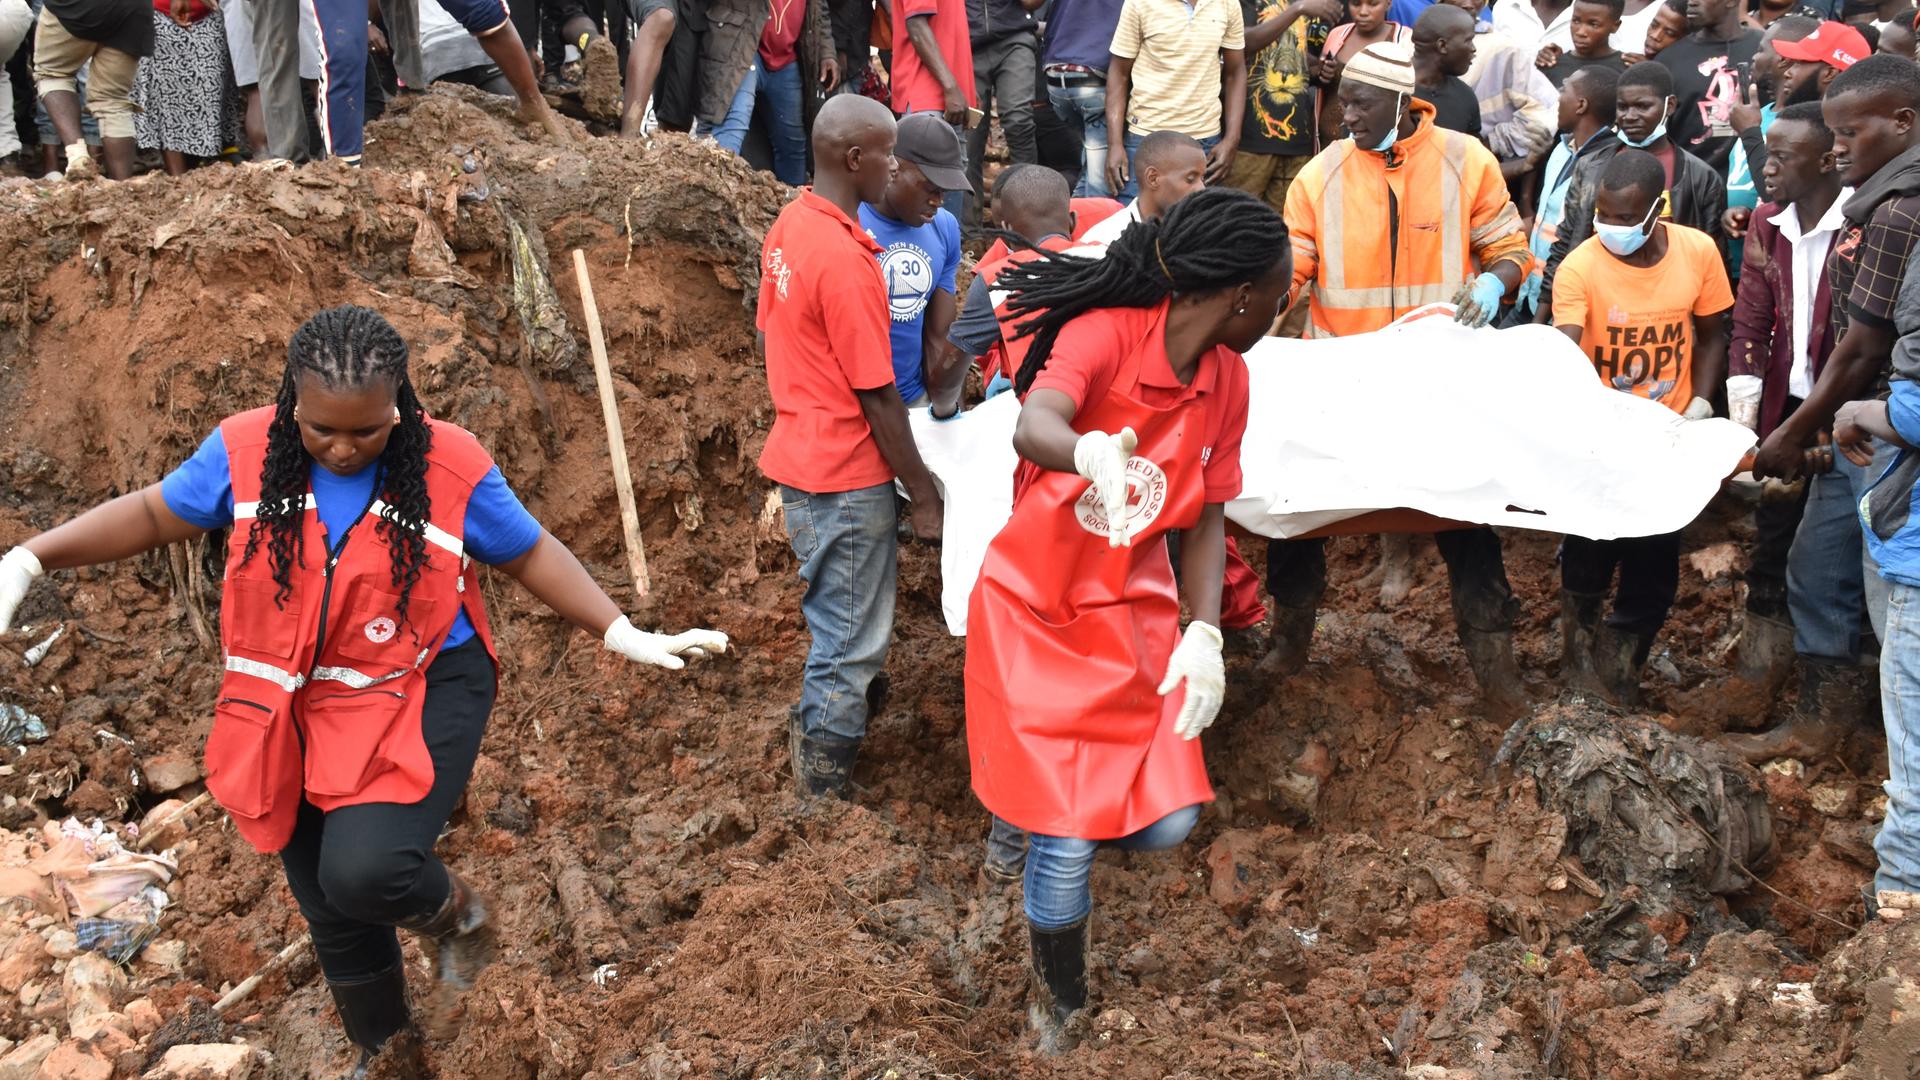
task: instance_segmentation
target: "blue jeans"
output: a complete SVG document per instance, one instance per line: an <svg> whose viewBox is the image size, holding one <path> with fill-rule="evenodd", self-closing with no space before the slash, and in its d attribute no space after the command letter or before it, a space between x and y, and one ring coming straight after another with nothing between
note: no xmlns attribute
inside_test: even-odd
<svg viewBox="0 0 1920 1080"><path fill-rule="evenodd" d="M1920 893L1920 588L1891 582L1884 643L1880 659L1881 692L1889 763L1889 777L1884 786L1888 801L1886 814L1874 844L1879 866L1875 879L1875 889Z"/></svg>
<svg viewBox="0 0 1920 1080"><path fill-rule="evenodd" d="M1859 664L1863 632L1868 622L1863 572L1863 541L1858 512L1858 497L1870 481L1865 471L1837 453L1834 468L1811 479L1804 511L1790 549L1787 568L1787 602L1795 633L1794 647L1797 654L1836 663Z"/></svg>
<svg viewBox="0 0 1920 1080"><path fill-rule="evenodd" d="M1114 196L1124 201L1130 201L1138 197L1139 178L1134 165L1136 152L1146 136L1129 132L1124 137L1124 145L1128 166L1128 181L1124 189ZM1204 151L1210 154L1212 150L1220 141L1220 137L1217 135L1197 140Z"/></svg>
<svg viewBox="0 0 1920 1080"><path fill-rule="evenodd" d="M1105 117L1106 89L1104 82L1062 87L1048 79L1048 97L1053 111L1058 119L1069 128L1080 131L1082 149L1081 176L1073 194L1080 197L1105 196L1109 194L1105 173L1108 145L1108 135Z"/></svg>
<svg viewBox="0 0 1920 1080"><path fill-rule="evenodd" d="M797 62L778 69L766 70L757 59L744 76L724 119L714 132L714 141L731 152L739 154L755 115L757 105L765 105L775 174L783 183L798 187L806 182L806 138L803 124L801 67Z"/></svg>
<svg viewBox="0 0 1920 1080"><path fill-rule="evenodd" d="M1173 812L1130 836L1104 841L1030 834L1024 877L1024 910L1031 925L1042 930L1059 930L1073 925L1089 916L1092 907L1090 876L1095 854L1100 847L1108 846L1131 851L1153 851L1169 849L1183 842L1197 821L1201 806L1194 805Z"/></svg>
<svg viewBox="0 0 1920 1080"><path fill-rule="evenodd" d="M893 482L845 492L815 494L780 486L785 525L806 586L801 607L812 638L804 669L800 711L805 732L813 736L823 733L850 739L863 739L867 724L866 697L869 685L885 666L894 618L897 574L896 506Z"/></svg>

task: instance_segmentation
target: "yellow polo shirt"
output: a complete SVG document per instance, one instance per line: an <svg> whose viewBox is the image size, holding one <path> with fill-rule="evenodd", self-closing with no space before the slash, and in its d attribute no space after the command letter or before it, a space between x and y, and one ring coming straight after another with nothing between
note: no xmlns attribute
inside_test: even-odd
<svg viewBox="0 0 1920 1080"><path fill-rule="evenodd" d="M1201 140L1222 134L1222 95L1220 51L1245 49L1243 14L1236 0L1125 0L1110 50L1113 55L1133 61L1129 99L1128 131L1143 135L1162 130L1175 130Z"/></svg>

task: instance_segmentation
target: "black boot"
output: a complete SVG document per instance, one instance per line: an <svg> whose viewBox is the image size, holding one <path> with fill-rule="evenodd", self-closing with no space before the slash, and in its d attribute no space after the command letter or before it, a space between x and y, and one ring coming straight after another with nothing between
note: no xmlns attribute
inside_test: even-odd
<svg viewBox="0 0 1920 1080"><path fill-rule="evenodd" d="M1562 589L1559 623L1562 640L1560 679L1569 689L1598 693L1602 688L1594 665L1594 643L1599 634L1605 595L1580 593Z"/></svg>
<svg viewBox="0 0 1920 1080"><path fill-rule="evenodd" d="M1259 666L1259 670L1270 677L1285 678L1297 673L1305 667L1309 658L1311 642L1317 620L1317 606L1291 606L1275 602L1269 649Z"/></svg>
<svg viewBox="0 0 1920 1080"><path fill-rule="evenodd" d="M851 795L851 774L862 740L845 738L825 733L811 734L799 731L794 736L792 764L798 794L803 798L831 797L846 800Z"/></svg>
<svg viewBox="0 0 1920 1080"><path fill-rule="evenodd" d="M1641 703L1641 676L1655 636L1653 632L1628 631L1603 623L1594 638L1593 663L1602 694L1616 706L1635 707Z"/></svg>
<svg viewBox="0 0 1920 1080"><path fill-rule="evenodd" d="M1877 669L1850 664L1840 664L1799 656L1800 684L1796 706L1786 719L1763 732L1723 736L1721 743L1754 765L1783 757L1804 759L1819 757L1836 750L1854 728L1872 726L1879 710Z"/></svg>
<svg viewBox="0 0 1920 1080"><path fill-rule="evenodd" d="M1458 622L1456 630L1483 698L1490 710L1499 715L1514 717L1526 711L1527 703L1515 657L1513 635L1510 629L1480 630Z"/></svg>
<svg viewBox="0 0 1920 1080"><path fill-rule="evenodd" d="M1029 925L1032 979L1029 1021L1037 1036L1039 1052L1048 1055L1057 1055L1073 1049L1083 1037L1088 989L1086 958L1088 939L1088 920L1084 918L1074 925L1058 930L1043 930Z"/></svg>
<svg viewBox="0 0 1920 1080"><path fill-rule="evenodd" d="M348 1040L359 1050L358 1061L350 1075L355 1080L366 1077L375 1058L385 1049L392 1056L418 1056L419 1044L413 1032L406 994L404 965L396 964L388 970L365 979L346 982L327 981ZM419 1066L409 1062L410 1067L399 1071L396 1075L409 1076L422 1074Z"/></svg>
<svg viewBox="0 0 1920 1080"><path fill-rule="evenodd" d="M437 1037L447 1038L459 997L472 987L481 972L493 959L494 931L485 901L472 886L448 868L450 890L448 898L430 918L398 925L416 934L431 961L434 977L427 1028Z"/></svg>
<svg viewBox="0 0 1920 1080"><path fill-rule="evenodd" d="M1791 671L1795 657L1794 646L1794 628L1791 622L1755 613L1750 606L1744 614L1742 629L1734 653L1734 670L1736 677L1755 687L1763 698L1770 700L1778 695Z"/></svg>

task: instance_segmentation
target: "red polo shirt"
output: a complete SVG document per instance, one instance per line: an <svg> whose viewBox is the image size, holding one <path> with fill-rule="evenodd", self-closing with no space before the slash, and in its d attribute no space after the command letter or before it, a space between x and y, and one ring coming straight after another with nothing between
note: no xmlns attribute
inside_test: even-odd
<svg viewBox="0 0 1920 1080"><path fill-rule="evenodd" d="M1028 393L1048 388L1068 395L1079 411L1116 389L1158 409L1195 399L1204 409L1202 456L1206 503L1225 503L1239 497L1243 483L1240 450L1248 418L1249 377L1243 356L1221 345L1201 357L1192 382L1182 385L1176 378L1165 350L1163 329L1151 326L1158 317L1164 324L1165 303L1157 308L1113 308L1093 310L1069 322L1060 332L1046 363ZM1145 349L1134 385L1115 387L1123 360L1137 346ZM1023 459L1016 477L1016 493L1024 489L1039 468Z"/></svg>
<svg viewBox="0 0 1920 1080"><path fill-rule="evenodd" d="M888 299L876 256L883 251L851 217L807 188L783 209L764 241L756 327L765 337L765 365L776 417L759 461L763 473L778 483L812 493L843 492L890 482L895 474L880 452L854 391L893 387Z"/></svg>

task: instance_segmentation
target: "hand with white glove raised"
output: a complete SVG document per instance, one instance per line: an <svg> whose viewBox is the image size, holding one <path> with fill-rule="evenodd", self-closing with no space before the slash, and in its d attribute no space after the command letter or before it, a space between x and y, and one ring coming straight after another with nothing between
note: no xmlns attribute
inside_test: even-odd
<svg viewBox="0 0 1920 1080"><path fill-rule="evenodd" d="M1128 489L1125 466L1137 445L1137 437L1132 428L1128 427L1113 435L1096 430L1088 432L1078 439L1074 448L1074 464L1078 474L1090 481L1096 493L1108 522L1110 547L1130 546L1132 536L1125 529Z"/></svg>
<svg viewBox="0 0 1920 1080"><path fill-rule="evenodd" d="M699 659L724 652L728 646L728 636L722 632L706 629L695 629L672 635L666 635L642 631L634 627L623 614L605 631L604 642L606 648L638 662L673 670L685 667L685 658Z"/></svg>
<svg viewBox="0 0 1920 1080"><path fill-rule="evenodd" d="M1186 696L1175 722L1175 731L1184 739L1193 740L1214 721L1224 701L1225 675L1222 653L1223 641L1220 631L1210 624L1193 621L1171 656L1166 674L1157 691L1163 697L1185 682Z"/></svg>
<svg viewBox="0 0 1920 1080"><path fill-rule="evenodd" d="M1696 420L1714 417L1714 408L1709 400L1699 397L1693 397L1682 414L1683 418L1689 420Z"/></svg>
<svg viewBox="0 0 1920 1080"><path fill-rule="evenodd" d="M31 584L44 573L40 560L25 547L16 546L0 557L0 634L11 629L14 615Z"/></svg>

